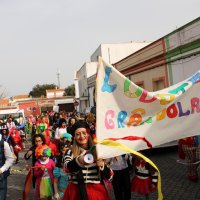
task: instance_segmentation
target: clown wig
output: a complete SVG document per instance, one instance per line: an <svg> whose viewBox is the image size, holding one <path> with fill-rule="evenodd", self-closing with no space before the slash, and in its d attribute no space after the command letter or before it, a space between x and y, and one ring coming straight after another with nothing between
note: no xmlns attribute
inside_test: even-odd
<svg viewBox="0 0 200 200"><path fill-rule="evenodd" d="M42 156L50 157L51 155L51 149L46 145L41 145L37 147L35 151L35 155L37 159L38 158Z"/></svg>

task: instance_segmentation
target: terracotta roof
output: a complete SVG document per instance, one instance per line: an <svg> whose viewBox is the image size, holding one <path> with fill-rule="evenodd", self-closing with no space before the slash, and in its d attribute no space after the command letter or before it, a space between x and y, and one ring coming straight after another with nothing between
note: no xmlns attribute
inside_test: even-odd
<svg viewBox="0 0 200 200"><path fill-rule="evenodd" d="M3 105L8 105L9 103L9 99L0 99L0 104Z"/></svg>
<svg viewBox="0 0 200 200"><path fill-rule="evenodd" d="M12 99L15 100L20 99L24 99L31 98L27 95L16 95L18 96L13 96Z"/></svg>

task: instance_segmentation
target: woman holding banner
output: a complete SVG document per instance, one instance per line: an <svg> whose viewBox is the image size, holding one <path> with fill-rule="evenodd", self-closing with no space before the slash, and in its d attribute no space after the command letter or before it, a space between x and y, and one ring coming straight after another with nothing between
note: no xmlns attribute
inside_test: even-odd
<svg viewBox="0 0 200 200"><path fill-rule="evenodd" d="M65 192L63 199L68 200L109 200L109 196L103 183L103 179L112 179L112 170L107 167L102 159L95 159L95 152L92 156L92 150L94 146L92 140L91 136L86 132L86 124L78 122L74 125L74 143L71 150L67 150L64 160L65 168L66 166L71 174L71 182L68 186Z"/></svg>

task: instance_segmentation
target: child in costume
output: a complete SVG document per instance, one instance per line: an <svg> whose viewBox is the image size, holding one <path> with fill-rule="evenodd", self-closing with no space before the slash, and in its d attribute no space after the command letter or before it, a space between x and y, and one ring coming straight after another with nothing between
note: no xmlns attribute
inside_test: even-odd
<svg viewBox="0 0 200 200"><path fill-rule="evenodd" d="M54 142L57 146L60 141L60 137L61 139L62 134L67 132L66 121L64 118L61 118L59 121L59 127L56 129L55 134Z"/></svg>
<svg viewBox="0 0 200 200"><path fill-rule="evenodd" d="M16 165L19 161L19 152L23 150L23 145L21 137L18 130L16 129L11 129L9 133L10 135L13 139L16 145L14 148L14 152L16 157Z"/></svg>
<svg viewBox="0 0 200 200"><path fill-rule="evenodd" d="M146 197L146 199L149 199L149 195L153 192L155 192L157 189L158 174L154 168L142 158L138 156L136 156L135 161L135 175L132 180L131 183L131 191Z"/></svg>
<svg viewBox="0 0 200 200"><path fill-rule="evenodd" d="M66 171L64 167L64 160L66 151L70 148L71 144L70 141L72 140L70 139L69 143L65 142L60 143L59 148L60 155L58 156L57 157L57 161L56 166L53 171L54 177L54 196L55 200L61 200L63 198L64 192L68 184L69 179L69 175ZM66 136L66 133L65 134Z"/></svg>
<svg viewBox="0 0 200 200"><path fill-rule="evenodd" d="M51 200L53 195L53 184L54 180L53 173L53 169L55 168L55 164L53 160L49 158L51 155L51 149L46 145L41 145L36 148L35 153L37 160L34 167L34 175L36 179L36 184L35 197L36 199L40 199Z"/></svg>

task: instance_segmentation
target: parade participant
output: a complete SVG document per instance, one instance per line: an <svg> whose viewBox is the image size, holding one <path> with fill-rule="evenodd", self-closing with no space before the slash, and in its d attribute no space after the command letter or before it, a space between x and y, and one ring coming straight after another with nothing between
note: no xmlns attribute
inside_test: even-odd
<svg viewBox="0 0 200 200"><path fill-rule="evenodd" d="M12 137L10 136L7 125L4 123L2 123L0 129L2 135L5 142L6 141L8 143L11 148L12 150L15 145L16 145Z"/></svg>
<svg viewBox="0 0 200 200"><path fill-rule="evenodd" d="M7 142L4 141L2 134L0 134L0 200L6 200L7 188L7 178L9 175L9 169L12 165L13 164L15 159L14 158L10 148Z"/></svg>
<svg viewBox="0 0 200 200"><path fill-rule="evenodd" d="M72 140L72 135L68 133L63 133L60 138L60 141L58 147L59 145L59 149L60 149L60 145L64 145L63 144L69 147L71 146Z"/></svg>
<svg viewBox="0 0 200 200"><path fill-rule="evenodd" d="M179 140L178 151L179 156L181 159L185 159L187 163L187 175L189 180L194 181L198 181L199 176L198 175L198 169L200 157L200 151L199 140L199 136L194 136L185 138Z"/></svg>
<svg viewBox="0 0 200 200"><path fill-rule="evenodd" d="M143 196L145 196L145 199L149 199L149 195L153 192L155 192L157 189L158 174L153 167L142 158L138 156L133 155L135 158L135 175L132 179L131 184L131 191Z"/></svg>
<svg viewBox="0 0 200 200"><path fill-rule="evenodd" d="M37 146L44 144L45 144L45 139L43 135L41 134L36 134L35 136L34 134L33 141L34 145L30 147L30 149L26 152L24 156L25 160L27 160L31 158L32 156L32 165L33 167L36 161L35 152L35 148L36 150Z"/></svg>
<svg viewBox="0 0 200 200"><path fill-rule="evenodd" d="M74 131L73 127L76 122L76 118L75 117L71 117L69 120L67 130L67 132L73 136L74 138L74 136L73 133L74 135Z"/></svg>
<svg viewBox="0 0 200 200"><path fill-rule="evenodd" d="M14 152L16 157L16 165L19 161L19 152L23 150L23 146L21 137L18 131L19 130L13 129L11 129L9 135L10 133L10 135L13 139L16 145L14 148Z"/></svg>
<svg viewBox="0 0 200 200"><path fill-rule="evenodd" d="M2 124L1 129L1 133L4 140L5 141L8 143L12 152L14 157L16 158L15 152L17 152L21 150L20 146L19 146L15 143L14 139L11 134L11 133L13 129L12 128L9 132L6 124Z"/></svg>
<svg viewBox="0 0 200 200"><path fill-rule="evenodd" d="M38 127L38 133L40 133L44 135L46 144L49 144L51 140L52 135L50 130L48 129L48 125L46 124L45 119L46 118L42 117L42 121L37 125Z"/></svg>
<svg viewBox="0 0 200 200"><path fill-rule="evenodd" d="M15 123L13 122L12 117L9 117L6 124L9 130L16 127Z"/></svg>
<svg viewBox="0 0 200 200"><path fill-rule="evenodd" d="M86 124L78 122L76 122L75 126L74 138L74 142L72 146L72 150L67 150L65 157L65 163L64 161L65 166L70 171L71 181L68 186L65 192L63 199L68 200L86 200L84 199L93 200L108 200L109 196L103 183L103 179L110 179L112 174L110 169L106 166L104 161L101 159L97 159L94 152L94 159L92 159L91 154L87 154L87 151L93 147L93 143L90 135L86 131Z"/></svg>
<svg viewBox="0 0 200 200"><path fill-rule="evenodd" d="M86 116L86 123L88 124L87 131L91 136L94 142L96 142L96 120L95 116L91 113L88 113Z"/></svg>
<svg viewBox="0 0 200 200"><path fill-rule="evenodd" d="M36 148L35 153L37 160L34 167L34 175L36 179L36 184L35 197L36 199L40 199L51 200L53 195L53 184L54 180L53 173L53 169L55 168L55 164L53 160L51 158L50 160L51 153L51 149L46 145L41 145Z"/></svg>
<svg viewBox="0 0 200 200"><path fill-rule="evenodd" d="M45 113L44 117L44 121L47 125L48 129L50 126L50 122L48 113Z"/></svg>
<svg viewBox="0 0 200 200"><path fill-rule="evenodd" d="M128 158L128 153L127 155L123 155L108 159L106 161L114 172L112 183L113 188L115 197L116 200L130 200L131 198L131 189L130 176L128 164L127 160Z"/></svg>
<svg viewBox="0 0 200 200"><path fill-rule="evenodd" d="M38 128L37 131L37 133L40 133L45 132L43 131L48 129L48 124L46 122L46 117L44 116L42 116L40 120L38 120L36 124Z"/></svg>
<svg viewBox="0 0 200 200"><path fill-rule="evenodd" d="M34 116L33 115L29 115L28 120L29 123L34 124L36 123L36 120Z"/></svg>
<svg viewBox="0 0 200 200"><path fill-rule="evenodd" d="M66 170L64 168L64 157L66 152L69 148L69 146L72 146L68 143L67 145L64 141L63 143L60 143L59 151L61 155L57 156L57 161L55 169L53 170L54 178L54 196L55 200L61 200L63 198L64 192L68 184L69 178L69 174L65 172Z"/></svg>
<svg viewBox="0 0 200 200"><path fill-rule="evenodd" d="M59 121L59 126L56 130L55 133L55 137L54 142L57 146L60 141L60 138L62 134L67 132L66 121L64 118L61 118Z"/></svg>
<svg viewBox="0 0 200 200"><path fill-rule="evenodd" d="M37 134L35 135L34 135L32 144L33 143L34 145L30 147L30 149L25 153L24 158L26 160L30 159L32 156L32 166L34 166L36 161L35 150L37 147L38 146L44 144L45 144L45 139L43 135L41 134ZM33 176L32 178L33 188L35 188L35 181L34 172L34 168L33 170Z"/></svg>

